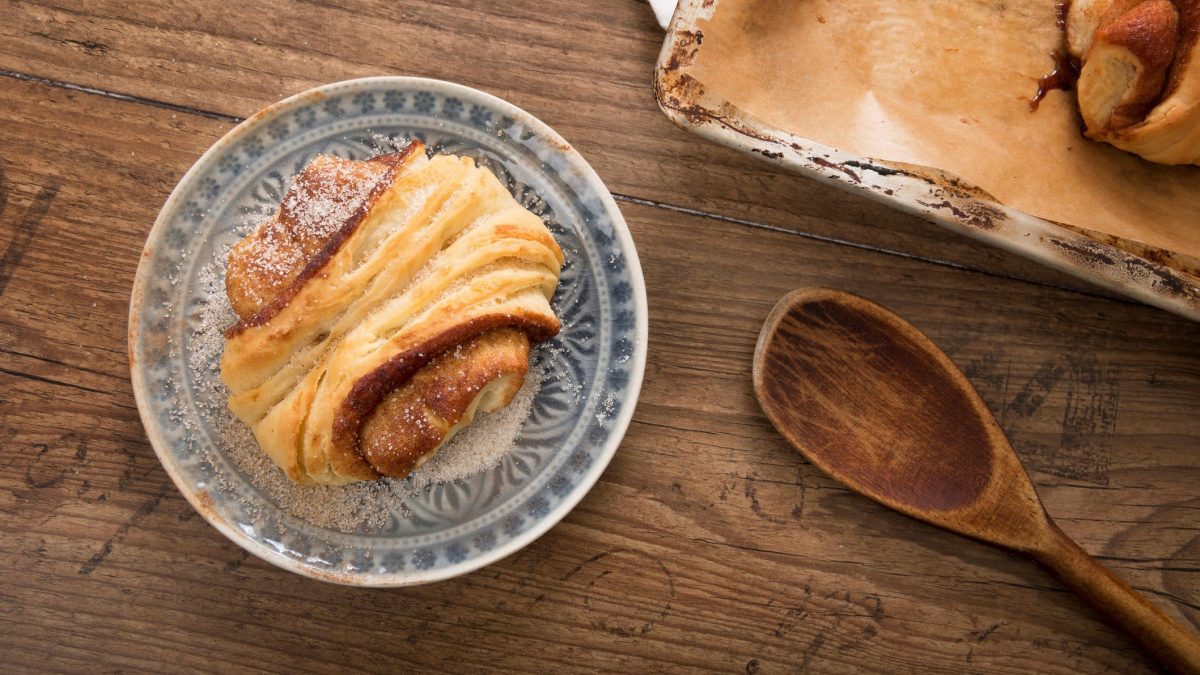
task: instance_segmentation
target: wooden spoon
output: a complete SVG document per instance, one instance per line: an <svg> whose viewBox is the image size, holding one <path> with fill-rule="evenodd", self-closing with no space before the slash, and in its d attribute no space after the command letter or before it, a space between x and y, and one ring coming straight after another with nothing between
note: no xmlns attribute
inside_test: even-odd
<svg viewBox="0 0 1200 675"><path fill-rule="evenodd" d="M761 331L753 364L753 384L759 403L774 425L806 458L849 488L899 512L958 533L1029 556L1042 564L1167 666L1179 672L1200 673L1200 640L1082 550L1047 515L1024 469L988 408L950 359L914 327L882 307L854 295L829 289L805 289L790 293L776 305Z"/></svg>

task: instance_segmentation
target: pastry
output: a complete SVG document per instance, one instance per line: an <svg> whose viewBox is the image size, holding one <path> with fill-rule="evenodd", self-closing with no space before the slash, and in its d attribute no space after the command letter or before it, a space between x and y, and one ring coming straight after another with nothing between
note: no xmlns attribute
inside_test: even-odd
<svg viewBox="0 0 1200 675"><path fill-rule="evenodd" d="M239 321L227 331L220 373L229 390L229 408L252 429L260 446L295 482L334 484L408 475L478 413L507 405L525 378L531 346L556 334L560 325L550 306L564 255L541 219L518 204L494 175L468 158L446 155L427 157L422 145L415 141L403 150L360 162L318 155L296 176L276 214L235 245L229 254L225 288Z"/></svg>
<svg viewBox="0 0 1200 675"><path fill-rule="evenodd" d="M1197 51L1197 39L1200 35L1200 0L1073 0L1066 19L1068 50L1082 64L1076 89L1087 137L1106 142L1155 162L1167 164L1200 164L1200 55Z"/></svg>

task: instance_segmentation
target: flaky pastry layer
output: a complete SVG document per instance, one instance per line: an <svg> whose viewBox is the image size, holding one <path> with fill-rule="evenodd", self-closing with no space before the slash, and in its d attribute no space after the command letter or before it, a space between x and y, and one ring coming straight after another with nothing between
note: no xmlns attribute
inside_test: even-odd
<svg viewBox="0 0 1200 675"><path fill-rule="evenodd" d="M556 334L560 325L549 304L563 261L562 252L541 219L518 204L492 173L467 158L444 155L427 158L423 147L414 141L406 150L359 162L319 155L297 175L277 214L236 245L230 255L226 284L240 322L229 329L221 367L232 411L253 430L261 447L294 481L333 484L407 474L480 411L507 404L525 376L530 345Z"/></svg>
<svg viewBox="0 0 1200 675"><path fill-rule="evenodd" d="M1073 0L1068 16L1067 35L1069 52L1082 64L1077 87L1079 104L1087 135L1156 162L1167 164L1200 164L1200 54L1196 54L1200 28L1200 0Z"/></svg>

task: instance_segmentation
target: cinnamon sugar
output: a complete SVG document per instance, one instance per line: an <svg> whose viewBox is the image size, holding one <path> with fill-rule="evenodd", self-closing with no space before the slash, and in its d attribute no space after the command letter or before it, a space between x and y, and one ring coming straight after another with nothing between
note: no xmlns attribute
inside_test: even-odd
<svg viewBox="0 0 1200 675"><path fill-rule="evenodd" d="M285 512L317 526L346 532L379 530L393 519L410 515L405 503L436 484L463 479L494 468L513 447L544 379L544 368L532 367L510 405L492 413L482 413L429 460L405 479L389 479L338 486L307 486L294 483L260 449L250 430L230 413L225 404L228 393L219 376L219 359L224 347L223 329L235 319L223 289L224 267L223 256L218 253L217 260L201 268L199 276L204 303L191 340L187 364L196 383L198 414L217 431L217 447L212 450L224 456L248 481ZM238 481L236 476L219 476L218 487L229 491ZM253 513L262 506L248 501L242 505Z"/></svg>
<svg viewBox="0 0 1200 675"><path fill-rule="evenodd" d="M241 291L258 307L265 305L296 278L309 260L365 206L372 193L390 173L386 166L352 162L328 155L320 155L296 176L275 214L256 229L247 247L239 246L237 255L248 272L247 277L258 282L243 285Z"/></svg>
<svg viewBox="0 0 1200 675"><path fill-rule="evenodd" d="M198 448L218 471L216 488L242 501L242 507L255 519L263 518L265 505L261 499L234 488L245 480L284 512L316 526L347 532L377 531L411 514L405 504L438 484L464 479L496 467L514 446L547 372L534 365L510 405L492 413L481 413L434 456L405 479L389 479L338 486L309 486L292 483L259 447L252 432L226 408L228 392L219 375L220 359L225 345L224 330L238 320L226 296L224 283L229 246L199 270L199 311L191 317L192 332L188 337L187 354L188 374L194 383L195 411L213 431L214 445ZM295 225L317 235L327 236L328 223L341 223L354 202L365 200L374 185L369 181L345 181L343 194L326 201L297 199L308 191L293 189L281 208L295 217ZM285 237L269 237L263 265L294 266L296 253ZM173 416L182 422L187 418L180 407Z"/></svg>
<svg viewBox="0 0 1200 675"><path fill-rule="evenodd" d="M379 181L387 172L382 169L374 175L365 175L364 165L341 160L317 158L327 165L322 169L319 182L313 179L307 168L299 174L281 204L281 215L296 238L309 240L318 239L323 241L334 233L361 208Z"/></svg>

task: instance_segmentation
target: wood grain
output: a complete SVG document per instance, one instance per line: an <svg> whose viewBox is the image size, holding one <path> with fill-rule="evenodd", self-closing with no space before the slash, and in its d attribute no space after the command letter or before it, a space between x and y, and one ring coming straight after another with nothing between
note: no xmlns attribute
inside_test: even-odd
<svg viewBox="0 0 1200 675"><path fill-rule="evenodd" d="M145 440L126 377L125 322L128 294L141 245L162 202L187 167L231 125L228 121L147 103L0 77L3 296L0 300L0 646L8 671L130 670L315 671L433 669L724 671L1147 672L1138 651L1045 574L1009 556L898 516L837 486L795 455L758 412L748 379L755 337L771 305L788 290L805 284L841 287L893 307L948 351L996 414L1061 527L1184 621L1200 626L1200 454L1200 327L1150 308L766 228L624 201L650 289L651 343L644 392L628 436L599 484L565 521L518 554L479 572L434 586L395 591L350 590L296 577L247 556L202 520L175 491ZM828 231L879 229L906 241L916 224L867 207L825 219L841 203L830 193L672 134L622 59L650 62L654 49L631 10L616 2L594 12L624 20L588 39L591 6L555 18L576 37L446 7L397 8L409 18L373 17L369 43L404 34L412 39L358 54L357 72L390 70L428 58L426 72L487 86L480 56L459 55L447 66L436 48L494 38L516 64L491 86L563 129L609 180L635 187L659 171L688 208L761 209ZM43 74L97 87L172 80L181 88L217 62L170 63L186 53L220 56L232 66L197 84L197 104L243 113L276 96L271 75L231 77L243 64L307 72L304 83L339 78L353 69L319 52L359 49L338 38L301 52L287 47L307 39L287 22L234 44L204 28L209 21L235 31L241 16L181 7L170 24L165 4L55 9L12 3L4 31L46 15L45 45L6 32L0 51ZM588 109L606 96L641 102L616 122ZM56 39L94 40L107 38L111 63ZM972 245L941 242L940 230L926 230L931 251L977 255ZM1008 260L988 252L972 260L1009 275ZM587 72L602 95L581 94L580 75ZM278 39L244 55L254 40L278 29ZM684 162L664 162L670 148L684 148ZM621 136L663 141L641 147ZM783 206L805 203L794 219Z"/></svg>
<svg viewBox="0 0 1200 675"><path fill-rule="evenodd" d="M836 188L787 173L674 127L658 109L650 89L653 66L664 39L645 3L627 0L599 3L554 0L537 4L440 1L436 2L253 0L231 7L197 4L184 9L166 0L139 2L53 0L37 2L9 2L12 9L0 29L0 73L46 78L164 105L192 109L226 120L242 118L283 97L323 83L362 76L392 74L442 78L477 87L511 101L549 123L588 158L607 185L625 201L646 200L686 212L696 211L868 247L1106 295L1107 291Z"/></svg>
<svg viewBox="0 0 1200 675"><path fill-rule="evenodd" d="M950 531L1028 556L1042 564L1119 628L1127 632L1150 656L1174 672L1200 675L1200 635L1184 628L1074 543L1049 517L1004 432L965 376L936 345L904 319L873 302L837 289L805 288L788 293L774 307L759 332L751 376L756 397L772 424L802 455L839 483L892 509Z"/></svg>

